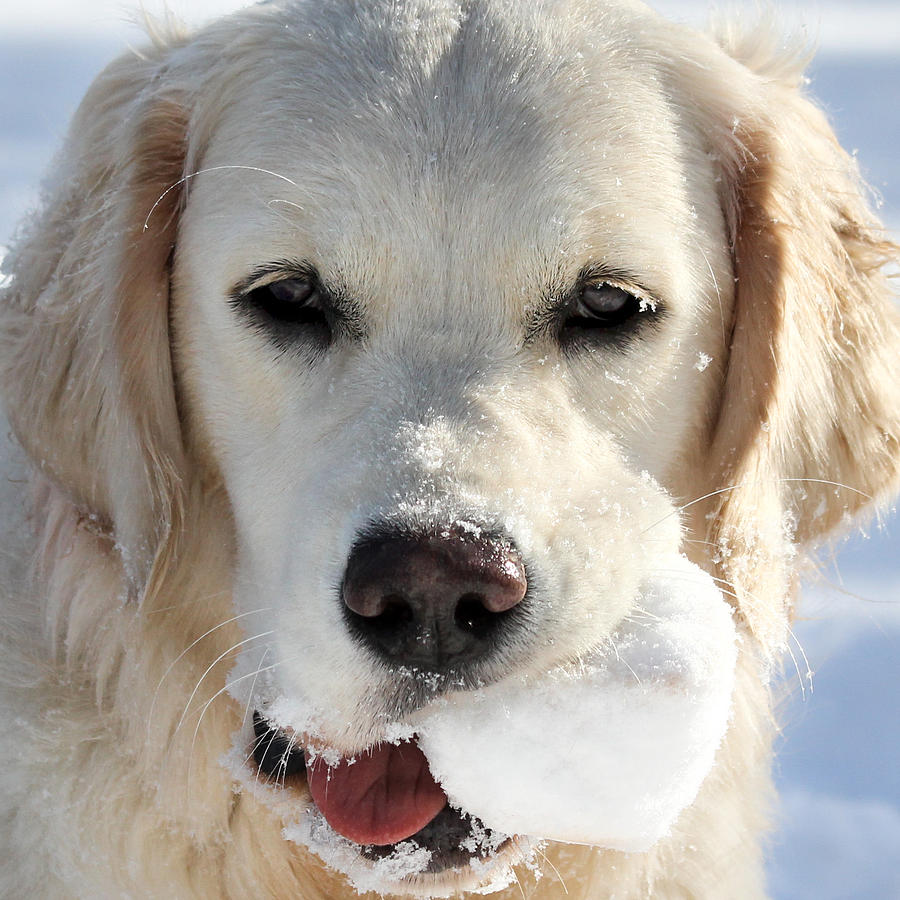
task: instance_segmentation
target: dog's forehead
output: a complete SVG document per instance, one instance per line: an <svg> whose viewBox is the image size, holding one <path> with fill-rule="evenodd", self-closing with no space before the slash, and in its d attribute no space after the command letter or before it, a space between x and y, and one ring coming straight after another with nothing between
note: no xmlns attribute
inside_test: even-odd
<svg viewBox="0 0 900 900"><path fill-rule="evenodd" d="M406 4L390 23L374 19L361 3L355 14L330 7L312 22L293 23L297 10L281 13L289 22L246 50L240 78L229 84L227 102L218 103L200 168L210 171L192 184L193 222L220 223L222 271L235 281L263 262L282 259L307 261L356 295L395 296L411 283L504 284L516 294L531 295L548 287L548 277L568 281L588 262L639 273L649 288L668 293L676 276L678 250L671 237L686 230L689 207L679 165L677 127L649 49L623 37L619 9L607 10L606 33L555 28L553 18L503 19L501 4L462 15L453 4Z"/></svg>

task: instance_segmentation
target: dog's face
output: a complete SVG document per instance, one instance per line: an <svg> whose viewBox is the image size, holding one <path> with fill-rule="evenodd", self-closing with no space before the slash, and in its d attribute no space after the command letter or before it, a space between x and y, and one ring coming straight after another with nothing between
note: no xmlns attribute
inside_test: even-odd
<svg viewBox="0 0 900 900"><path fill-rule="evenodd" d="M896 315L878 271L886 253L860 199L853 167L786 69L768 65L760 48L733 46L763 72L751 70L708 40L663 23L637 3L608 4L405 3L388 13L373 3L261 4L188 40L115 64L98 82L77 118L57 203L18 256L5 367L11 417L24 445L67 496L114 532L126 576L154 613L128 626L173 654L172 662L129 645L136 668L165 678L186 657L203 681L240 651L226 688L235 699L230 731L244 714L243 757L252 759L253 718L270 744L347 757L398 734L442 696L543 672L600 646L633 611L640 586L681 551L719 576L759 657L778 650L794 542L817 537L897 480ZM190 583L191 550L201 539L236 551L226 588L184 613L167 598ZM205 641L234 622L243 636L219 655ZM181 640L182 616L193 616L184 645L158 638L164 626ZM213 520L198 513L223 496L228 510ZM41 256L41 234L54 235L58 257ZM176 737L193 694L168 723ZM302 785L295 805L312 802Z"/></svg>
<svg viewBox="0 0 900 900"><path fill-rule="evenodd" d="M282 77L272 78L269 59L255 59L247 93L229 105L201 159L179 232L173 290L176 356L194 440L223 478L234 510L238 552L236 598L250 630L274 632L246 653L264 657L279 691L306 696L335 717L326 737L348 752L372 743L382 718L396 716L417 693L397 669L430 668L428 651L387 650L348 616L341 589L349 562L364 539L459 542L461 530L510 546L527 576L527 593L482 652L466 644L460 662L435 650L434 664L475 682L525 669L542 670L599 644L630 609L639 583L658 558L679 547L679 520L673 504L693 488L683 473L713 400L731 297L730 261L711 160L691 149L702 140L675 122L639 53L599 56L588 69L579 60L580 40L562 46L537 33L532 54L511 60L498 23L474 18L451 35L435 59L421 45L381 48L376 24L346 23L339 52L327 34L329 83L319 57L285 49ZM364 76L373 67L383 74L374 84Z"/></svg>
<svg viewBox="0 0 900 900"><path fill-rule="evenodd" d="M282 63L274 78L269 56L248 57L245 85L224 109L200 157L178 233L172 300L176 370L194 454L222 477L233 511L236 537L235 602L249 638L233 679L235 694L264 716L274 703L301 702L315 711L317 739L347 756L368 748L439 693L545 670L602 644L634 607L639 585L681 547L678 503L695 489L688 470L715 398L731 301L731 263L714 169L696 130L676 120L641 53L626 47L582 62L589 46L579 37L529 30L527 55L504 31L509 22L474 15L462 24L424 23L426 38L400 34L397 46L381 46L381 23L342 21L340 36L321 31L299 43L266 34Z"/></svg>

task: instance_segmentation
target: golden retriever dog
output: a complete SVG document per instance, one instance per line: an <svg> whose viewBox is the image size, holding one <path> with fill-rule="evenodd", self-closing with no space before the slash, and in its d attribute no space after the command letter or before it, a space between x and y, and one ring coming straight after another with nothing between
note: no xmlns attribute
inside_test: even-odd
<svg viewBox="0 0 900 900"><path fill-rule="evenodd" d="M107 66L85 97L46 184L43 202L12 245L2 297L2 392L12 436L4 493L2 896L24 898L345 898L359 891L391 896L764 897L761 842L771 801L772 696L802 560L828 535L889 497L900 477L900 325L884 271L895 251L867 207L857 169L803 89L800 62L778 50L769 28L707 36L666 22L635 0L276 0L251 7L192 34L164 33ZM693 796L658 840L637 852L516 835L474 841L492 826L448 804L415 740L417 717L455 696L535 678L601 647L636 610L640 584L681 554L710 576L739 636L726 731ZM340 839L301 840L296 824L318 810ZM354 759L382 799L348 784ZM431 860L417 870L401 865L400 844ZM396 770L415 786L396 787L375 762ZM521 759L540 754L544 737L537 728ZM456 764L475 764L461 735ZM316 709L315 729L297 711Z"/></svg>

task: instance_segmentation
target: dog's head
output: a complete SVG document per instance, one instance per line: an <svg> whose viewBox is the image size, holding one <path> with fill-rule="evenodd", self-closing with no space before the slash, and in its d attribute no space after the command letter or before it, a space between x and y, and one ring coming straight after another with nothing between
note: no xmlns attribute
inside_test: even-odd
<svg viewBox="0 0 900 900"><path fill-rule="evenodd" d="M42 216L16 250L6 308L5 392L16 433L53 485L115 537L135 602L125 608L146 649L129 648L145 674L183 664L161 690L209 676L198 697L215 699L229 734L243 715L246 758L255 732L289 760L306 738L290 725L291 711L315 732L315 745L346 756L371 747L439 695L543 671L596 648L632 611L641 584L681 551L715 574L763 655L777 651L787 619L794 547L814 541L892 488L898 475L897 319L880 270L889 252L861 197L855 165L839 148L821 114L801 95L796 65L776 62L758 39L713 41L667 24L630 2L548 10L532 4L407 2L386 16L381 3L263 4L187 38L115 62L98 80L79 112ZM173 599L218 552L227 562L214 576L228 593ZM189 700L180 694L161 730L168 738ZM215 695L227 680L240 705ZM210 739L207 766L225 749Z"/></svg>

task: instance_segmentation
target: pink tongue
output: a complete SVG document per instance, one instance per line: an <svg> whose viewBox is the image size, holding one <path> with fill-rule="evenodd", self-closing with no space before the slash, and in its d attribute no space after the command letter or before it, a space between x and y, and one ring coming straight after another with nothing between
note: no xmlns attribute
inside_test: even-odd
<svg viewBox="0 0 900 900"><path fill-rule="evenodd" d="M447 803L447 797L431 775L425 756L415 743L405 742L398 744L380 743L365 751L352 762L344 758L334 767L329 767L320 756L307 765L308 785L314 801L333 829L358 844L381 845L392 844L410 837L434 819Z"/></svg>

